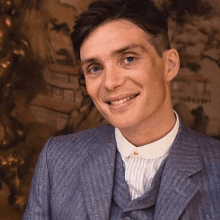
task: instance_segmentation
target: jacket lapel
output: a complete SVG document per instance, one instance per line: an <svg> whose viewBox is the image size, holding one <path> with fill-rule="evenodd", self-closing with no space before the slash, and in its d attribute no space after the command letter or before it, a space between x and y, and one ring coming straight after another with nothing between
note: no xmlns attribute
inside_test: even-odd
<svg viewBox="0 0 220 220"><path fill-rule="evenodd" d="M116 157L115 170L114 187L113 192L113 196L114 202L116 202L119 207L120 205L121 209L124 209L131 200L130 196L129 187L125 179L125 171L123 166L123 162L121 156L121 154L117 151Z"/></svg>
<svg viewBox="0 0 220 220"><path fill-rule="evenodd" d="M90 150L88 155L81 167L81 177L82 183L83 193L89 216L91 220L108 220L111 207L112 195L114 175L114 171L116 150L116 144L114 132L114 128L111 126L103 126L108 129L102 130L91 138L91 142L87 146Z"/></svg>
<svg viewBox="0 0 220 220"><path fill-rule="evenodd" d="M197 142L193 136L192 132L188 129L183 126L182 122L180 122L180 128L176 138L171 148L170 154L167 158L160 186L156 204L155 215L155 220L167 219L172 220L177 220L183 212L187 205L194 196L198 191L200 187L202 179L198 177L196 182L193 180L196 175L202 168L201 160L199 155Z"/></svg>

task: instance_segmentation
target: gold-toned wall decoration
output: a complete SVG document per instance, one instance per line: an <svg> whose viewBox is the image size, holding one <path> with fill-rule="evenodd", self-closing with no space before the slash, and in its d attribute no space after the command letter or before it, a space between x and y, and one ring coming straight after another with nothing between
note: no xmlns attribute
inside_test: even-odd
<svg viewBox="0 0 220 220"><path fill-rule="evenodd" d="M25 131L22 123L11 115L11 113L15 107L14 86L14 78L18 64L28 57L30 53L30 48L27 40L20 31L20 27L22 20L22 14L27 4L27 0L0 0L0 183L4 181L10 190L10 194L8 200L11 205L15 204L20 192L20 180L19 180L21 172L24 168L25 162L30 155L30 149L28 152L25 146L20 144L25 137Z"/></svg>

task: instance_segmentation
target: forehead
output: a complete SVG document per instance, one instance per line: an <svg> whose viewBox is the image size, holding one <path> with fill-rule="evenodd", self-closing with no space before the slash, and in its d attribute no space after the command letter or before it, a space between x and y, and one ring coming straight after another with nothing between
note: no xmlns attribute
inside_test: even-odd
<svg viewBox="0 0 220 220"><path fill-rule="evenodd" d="M139 45L143 48L150 52L155 52L154 48L149 41L150 37L145 31L133 23L125 19L120 19L111 21L110 21L99 26L93 30L85 40L82 45L80 49L80 56L82 61L91 57L96 57L101 55L103 56L111 53L116 50L118 50L129 45Z"/></svg>

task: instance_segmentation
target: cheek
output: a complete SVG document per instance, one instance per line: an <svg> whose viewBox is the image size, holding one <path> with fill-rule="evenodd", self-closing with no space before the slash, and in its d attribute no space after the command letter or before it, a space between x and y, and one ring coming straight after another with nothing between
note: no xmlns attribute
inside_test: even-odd
<svg viewBox="0 0 220 220"><path fill-rule="evenodd" d="M89 95L92 99L97 99L99 92L99 85L98 81L90 79L87 79L85 80L86 84L87 91Z"/></svg>
<svg viewBox="0 0 220 220"><path fill-rule="evenodd" d="M156 66L158 67L154 67L156 68L152 71L153 73L151 77L152 77L152 83L156 84L159 86L157 87L162 87L162 89L165 85L164 70L162 66Z"/></svg>
<svg viewBox="0 0 220 220"><path fill-rule="evenodd" d="M92 89L92 85L86 80L86 87L88 95L92 98L93 98L94 94L94 89Z"/></svg>

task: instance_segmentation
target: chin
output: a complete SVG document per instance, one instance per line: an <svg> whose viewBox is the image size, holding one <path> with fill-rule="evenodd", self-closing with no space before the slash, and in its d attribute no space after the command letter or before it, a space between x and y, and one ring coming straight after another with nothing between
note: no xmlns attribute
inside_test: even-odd
<svg viewBox="0 0 220 220"><path fill-rule="evenodd" d="M109 123L115 127L121 129L127 129L135 126L136 125L138 124L134 122L136 121L134 121L129 119L125 119L121 118L117 120L116 119L110 120L108 120Z"/></svg>

